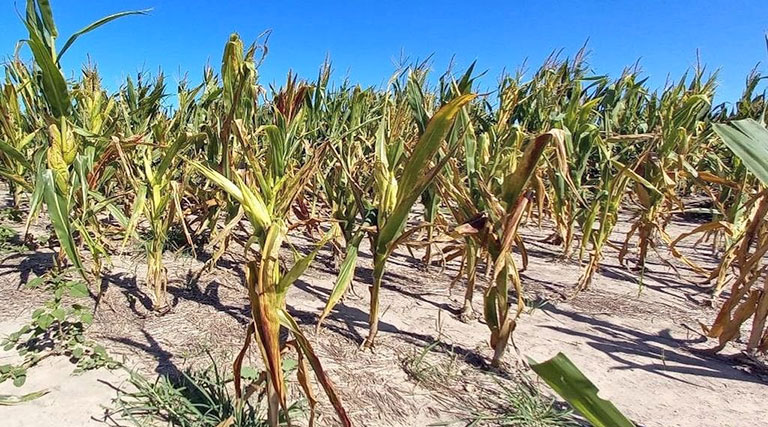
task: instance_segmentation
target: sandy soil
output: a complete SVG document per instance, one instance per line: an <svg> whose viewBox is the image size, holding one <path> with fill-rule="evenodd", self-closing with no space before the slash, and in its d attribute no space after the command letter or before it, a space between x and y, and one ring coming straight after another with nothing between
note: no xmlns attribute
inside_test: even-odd
<svg viewBox="0 0 768 427"><path fill-rule="evenodd" d="M681 267L682 279L653 255L639 289L637 274L617 265L614 251L607 250L605 266L596 276L591 289L568 299L581 271L578 263L559 259L559 248L541 242L548 232L529 225L523 230L531 259L523 278L530 301L539 307L521 317L514 339L522 357L541 361L563 351L600 387L602 397L610 399L626 414L641 426L764 426L768 415L765 405L768 377L739 358L740 345L729 346L717 356L698 351L714 346L700 335L698 322L710 323L716 311L706 305L707 293L689 281L691 272ZM461 322L457 317L463 294L462 282L451 293L448 288L459 262L426 270L403 249L388 264L382 296L382 315L378 345L374 352L358 350L367 332L367 288L371 275L371 258L365 250L356 274L355 291L330 315L319 334L313 329L336 275L328 250L321 252L313 266L288 293L289 310L304 326L353 419L359 426L418 426L465 419L473 412L488 410L484 397L498 394L499 383L509 385L518 380L518 358L512 350L507 355L507 373L491 370L487 328L481 321ZM241 256L225 255L214 272L198 274L206 257L168 254L167 265L174 310L160 318L149 313L144 284L145 265L137 249L134 253L113 257L102 308L88 334L108 347L111 354L147 374L172 374L213 357L228 365L241 345L248 318L247 301L242 285ZM125 376L100 370L70 377L72 366L64 359L51 359L31 371L23 391L3 383L0 393L19 392L48 388L52 392L34 402L13 407L0 407L3 426L102 425L103 413ZM0 289L4 302L0 307L0 332L11 331L44 296L19 286L51 266L50 250L7 257L0 265ZM424 359L439 369L439 375L417 383L408 373L404 361L438 341ZM684 247L686 254L707 266L715 261L704 248ZM336 425L328 403L321 397L321 425ZM691 223L675 222L670 229L672 235L692 227ZM311 242L297 233L292 242L305 251ZM258 365L257 350L251 349L248 363ZM626 224L622 224L613 240L620 243ZM481 309L481 288L475 296L475 310Z"/></svg>
<svg viewBox="0 0 768 427"><path fill-rule="evenodd" d="M106 425L98 421L104 419L105 409L111 406L111 402L115 395L114 385L122 383L126 376L124 371L100 369L73 375L74 366L64 357L46 358L32 369L26 383L21 387L14 387L9 380L0 385L0 394L19 395L46 390L48 394L40 398L17 405L0 407L0 424L6 427ZM0 324L1 333L13 332L18 326L16 321L5 321ZM14 359L5 354L0 357L0 364L8 363Z"/></svg>

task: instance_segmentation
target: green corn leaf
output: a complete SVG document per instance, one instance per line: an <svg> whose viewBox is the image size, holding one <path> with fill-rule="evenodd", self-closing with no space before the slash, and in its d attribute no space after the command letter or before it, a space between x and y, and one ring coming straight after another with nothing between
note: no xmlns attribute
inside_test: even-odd
<svg viewBox="0 0 768 427"><path fill-rule="evenodd" d="M48 213L55 232L62 248L79 273L85 278L85 271L80 256L79 252L73 238L72 228L69 221L70 214L68 204L65 198L60 195L57 190L52 170L46 170L42 176L44 186L43 197L48 210Z"/></svg>
<svg viewBox="0 0 768 427"><path fill-rule="evenodd" d="M79 185L81 193L81 200L86 201L89 191L88 182L87 177L92 168L92 163L89 157L85 155L78 155L73 163L73 168L76 175L80 185Z"/></svg>
<svg viewBox="0 0 768 427"><path fill-rule="evenodd" d="M619 171L618 175L625 174L633 180L642 185L651 191L657 194L661 195L662 193L652 184L644 178L635 172L628 166L624 165L618 161L612 158L611 162Z"/></svg>
<svg viewBox="0 0 768 427"><path fill-rule="evenodd" d="M21 149L27 146L34 138L37 134L39 130L34 130L34 131L28 134L21 139L17 145L17 149Z"/></svg>
<svg viewBox="0 0 768 427"><path fill-rule="evenodd" d="M474 99L477 96L473 94L466 94L458 97L439 109L430 120L423 134L414 148L409 158L406 162L401 176L398 182L399 190L398 199L400 199L404 193L412 189L414 185L432 159L439 150L443 141L448 133L462 107Z"/></svg>
<svg viewBox="0 0 768 427"><path fill-rule="evenodd" d="M153 9L145 9L143 10L125 11L113 14L100 19L94 22L71 35L62 48L56 59L56 63L58 63L63 55L79 37L104 25L119 18L131 15L146 15Z"/></svg>
<svg viewBox="0 0 768 427"><path fill-rule="evenodd" d="M441 171L459 147L457 144L453 149L442 158L439 163L430 170L422 174L409 193L407 193L406 198L399 201L381 229L379 235L377 252L383 254L388 254L395 249L396 242L407 222L408 216L413 205L422 193Z"/></svg>
<svg viewBox="0 0 768 427"><path fill-rule="evenodd" d="M386 117L382 117L379 125L376 132L375 143L375 157L377 161L381 162L381 163L386 171L389 172L391 168L386 153L386 135L387 121Z"/></svg>
<svg viewBox="0 0 768 427"><path fill-rule="evenodd" d="M321 248L340 232L338 225L334 224L333 226L318 243L313 251L308 254L295 263L289 271L282 277L277 286L277 294L284 294L288 289L306 270L314 259Z"/></svg>
<svg viewBox="0 0 768 427"><path fill-rule="evenodd" d="M257 193L251 190L236 173L234 175L238 185L243 195L243 199L242 203L244 208L254 225L266 229L271 225L272 219L270 212L262 197Z"/></svg>
<svg viewBox="0 0 768 427"><path fill-rule="evenodd" d="M42 35L43 29L43 24L41 20L37 11L37 4L35 0L26 0L26 17L25 22L30 23L31 27L30 31L35 31L37 35Z"/></svg>
<svg viewBox="0 0 768 427"><path fill-rule="evenodd" d="M155 184L162 180L163 176L170 166L172 162L177 155L179 151L189 144L201 140L205 137L205 133L200 133L190 136L185 133L181 133L174 143L166 150L162 159L155 172Z"/></svg>
<svg viewBox="0 0 768 427"><path fill-rule="evenodd" d="M35 62L41 71L43 94L55 118L59 118L68 115L71 105L66 80L58 67L53 60L52 53L46 46L43 40L31 22L27 21L25 23L28 29L30 38L26 42L32 52Z"/></svg>
<svg viewBox="0 0 768 427"><path fill-rule="evenodd" d="M483 305L483 316L485 321L492 333L492 334L497 333L500 327L498 318L497 305L496 303L497 299L497 289L494 285L488 288L483 297L484 302Z"/></svg>
<svg viewBox="0 0 768 427"><path fill-rule="evenodd" d="M317 329L319 329L324 319L328 316L335 306L340 300L353 280L358 256L359 246L364 235L363 232L358 232L355 236L349 243L346 248L346 254L339 271L336 281L326 304L317 322Z"/></svg>
<svg viewBox="0 0 768 427"><path fill-rule="evenodd" d="M114 204L115 201L122 198L121 196L113 196L109 198L106 198L102 195L94 191L89 191L88 195L98 202L91 208L89 210L91 214L100 212L105 209L119 222L122 227L128 227L129 220L121 208Z"/></svg>
<svg viewBox="0 0 768 427"><path fill-rule="evenodd" d="M634 424L625 417L611 402L598 397L598 388L562 353L558 353L555 357L542 363L537 363L533 360L529 360L532 369L556 392L596 427L634 427Z"/></svg>
<svg viewBox="0 0 768 427"><path fill-rule="evenodd" d="M26 170L33 170L32 166L29 162L24 155L15 148L9 144L3 141L0 141L0 151L6 154L10 158L22 165Z"/></svg>
<svg viewBox="0 0 768 427"><path fill-rule="evenodd" d="M723 140L726 145L743 161L745 166L766 186L768 186L768 130L758 122L752 119L746 119L731 122L729 125L723 124L714 124L714 130Z"/></svg>
<svg viewBox="0 0 768 427"><path fill-rule="evenodd" d="M136 236L135 230L142 216L146 202L146 186L141 186L137 188L136 197L134 201L134 205L132 207L132 213L125 229L125 236L121 246L121 251L124 249L129 239Z"/></svg>
<svg viewBox="0 0 768 427"><path fill-rule="evenodd" d="M472 176L476 171L476 165L475 165L477 146L477 142L474 134L467 134L464 139L465 162L468 176ZM466 124L471 123L468 115L466 112L462 112L461 121Z"/></svg>
<svg viewBox="0 0 768 427"><path fill-rule="evenodd" d="M429 172L425 172L434 156L439 150L443 140L448 133L460 109L476 97L472 94L459 96L438 110L427 125L427 129L417 143L404 168L403 173L398 181L398 189L397 204L379 233L377 253L386 253L390 243L396 239L406 223L409 211L420 195L439 172L458 147L454 146L451 154L444 156L440 164L436 166Z"/></svg>
<svg viewBox="0 0 768 427"><path fill-rule="evenodd" d="M25 224L24 235L28 233L32 220L36 218L43 202L43 195L45 191L45 184L42 176L45 170L44 168L45 150L40 150L35 155L35 163L37 172L37 176L34 184L34 188L29 203L29 210Z"/></svg>
<svg viewBox="0 0 768 427"><path fill-rule="evenodd" d="M579 260L583 260L583 254L587 247L593 232L593 228L599 209L600 211L602 197L606 194L602 191L594 200L590 209L582 225L582 231L583 235L579 249Z"/></svg>
<svg viewBox="0 0 768 427"><path fill-rule="evenodd" d="M52 38L56 38L58 34L53 17L52 11L49 0L37 0L38 6L40 10L41 15L43 24L45 28L51 36Z"/></svg>

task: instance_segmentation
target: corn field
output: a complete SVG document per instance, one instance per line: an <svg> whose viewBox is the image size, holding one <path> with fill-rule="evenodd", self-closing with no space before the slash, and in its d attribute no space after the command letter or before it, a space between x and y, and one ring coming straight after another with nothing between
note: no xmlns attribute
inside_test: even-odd
<svg viewBox="0 0 768 427"><path fill-rule="evenodd" d="M652 252L674 268L684 266L698 274L700 289L720 311L702 330L717 342L714 352L745 334L747 353L768 353L768 274L764 256L768 250L768 134L763 76L756 71L748 76L742 97L733 104L715 105L716 74L699 67L656 91L635 67L615 78L592 73L582 51L567 60L553 54L534 72L498 76L498 86L481 95L474 64L463 72L431 76L428 66L418 63L396 71L385 87L366 87L333 79L330 62L322 65L315 79L289 74L279 87L259 83L259 67L266 55L266 45L249 44L234 33L224 44L220 66L204 68L200 85L183 80L171 89L162 74L129 76L114 93L103 89L98 69L89 63L75 78L67 78L58 63L77 37L118 18L145 12L125 12L103 18L61 44L48 1L29 0L23 20L28 31L15 55L5 60L0 103L0 173L17 207L26 212L26 225L49 221L56 235L56 270L69 269L87 283L98 304L103 276L110 268L110 257L137 243L144 248L147 276L140 279L159 317L170 309L165 255L172 233L181 233L188 248L206 247L212 253L206 268L215 269L220 258L236 246L245 248L243 292L249 296L251 321L233 368L237 398L248 398L239 375L245 352L255 343L264 362L270 425L278 425L287 408L282 352L289 345L299 353L299 381L311 397L309 376L312 371L342 425L351 425L345 408L302 326L287 310L286 292L302 276L322 249L330 249L339 274L316 324L317 329L353 286L361 252L369 247L374 272L368 286L368 334L361 346L376 348L389 259L397 248L409 250L423 266L460 262L459 273L448 286L465 285L461 319L488 325L487 353L494 366L501 366L528 300L522 271L528 269L528 252L519 228L527 223L546 228L563 259L580 263L581 276L572 293L589 291L610 247L617 249L620 265L642 273ZM676 248L687 239L720 259L716 269L700 266ZM708 219L680 236L667 232L673 215L696 211ZM294 233L304 233L316 241L312 251L287 258L282 250ZM617 244L608 239L621 221L628 221L628 231ZM247 240L235 231L247 230Z"/></svg>

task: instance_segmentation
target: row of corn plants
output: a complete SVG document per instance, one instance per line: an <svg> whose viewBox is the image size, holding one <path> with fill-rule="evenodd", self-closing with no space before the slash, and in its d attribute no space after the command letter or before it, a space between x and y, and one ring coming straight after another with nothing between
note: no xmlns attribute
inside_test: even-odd
<svg viewBox="0 0 768 427"><path fill-rule="evenodd" d="M748 346L751 351L768 351L768 275L761 261L768 250L765 214L768 209L766 105L759 72L749 75L744 95L734 107L713 104L716 78L701 68L654 91L636 68L627 68L617 79L591 73L582 50L571 60L552 55L534 72L500 76L497 88L480 97L474 64L461 74L446 73L433 81L425 63L401 68L382 89L332 79L330 62L323 65L314 81L289 74L284 86L261 85L258 72L267 48L258 42L248 45L235 33L226 41L219 71L207 66L198 85L182 80L171 94L162 75L129 77L114 94L103 89L97 68L89 63L78 77L66 78L60 66L60 58L79 37L115 19L146 12L122 12L102 19L73 34L57 51L58 34L48 0L28 0L24 22L29 34L5 64L0 99L0 178L6 182L15 204L28 210L27 227L44 211L58 238L57 267L72 266L99 298L101 276L114 255L141 243L146 261L146 285L158 314L169 310L164 254L174 233L180 233L188 247L207 246L210 269L226 251L245 249L245 284L252 316L242 351L234 364L237 396L245 399L239 380L243 357L251 342L255 342L264 361L270 425L276 425L287 410L282 354L286 346L296 347L300 360L299 379L315 411L308 371L312 370L344 426L350 424L346 412L308 337L287 309L286 292L307 270L320 250L330 246L339 275L317 323L318 328L354 283L360 251L370 250L373 266L366 347L375 347L389 259L398 248L424 250L423 265L460 260L456 282L466 284L461 316L466 322L475 319L474 293L482 294L482 317L488 327L493 365L500 365L526 302L521 270L528 268L528 255L519 229L527 224L551 229L547 241L560 247L562 257L585 265L575 290L589 289L622 213L630 213L629 230L617 248L619 261L644 271L650 251L669 251L672 267L686 266L708 284L714 303L725 296L719 316L706 331L722 345L738 337L743 323L753 318ZM666 228L675 213L690 211L687 202L704 196L712 220L681 236L670 236ZM714 271L695 264L676 249L679 242L696 234L721 262ZM319 238L309 254L286 259L282 251L297 228ZM290 340L281 339L281 329L290 331Z"/></svg>

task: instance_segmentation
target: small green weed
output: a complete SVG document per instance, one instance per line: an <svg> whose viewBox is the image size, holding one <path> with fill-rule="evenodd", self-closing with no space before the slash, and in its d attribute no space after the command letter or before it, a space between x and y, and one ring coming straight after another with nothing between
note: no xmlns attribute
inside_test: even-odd
<svg viewBox="0 0 768 427"><path fill-rule="evenodd" d="M60 276L43 276L30 280L26 286L33 288L43 287L53 294L52 298L32 313L30 322L26 324L0 342L5 351L16 350L24 361L17 365L10 364L0 365L0 383L10 379L17 386L24 385L29 369L47 357L58 355L68 356L76 366L75 373L105 367L112 369L120 364L110 357L104 347L86 338L84 334L86 327L93 322L93 316L90 309L78 303L65 303L64 299L76 301L90 296L87 287L83 282L65 279Z"/></svg>
<svg viewBox="0 0 768 427"><path fill-rule="evenodd" d="M173 378L167 375L158 376L154 381L136 372L130 372L130 391L119 390L117 398L113 402L115 408L109 412L109 418L129 422L137 426L154 425L158 423L183 427L213 427L221 425L244 427L259 427L267 425L266 406L262 389L264 385L255 369L243 369L243 378L248 383L244 395L248 397L240 402L236 401L231 376L226 376L211 358L211 365L201 370L190 369L182 373L180 378ZM292 403L289 408L290 419L294 419L303 412L299 403Z"/></svg>

